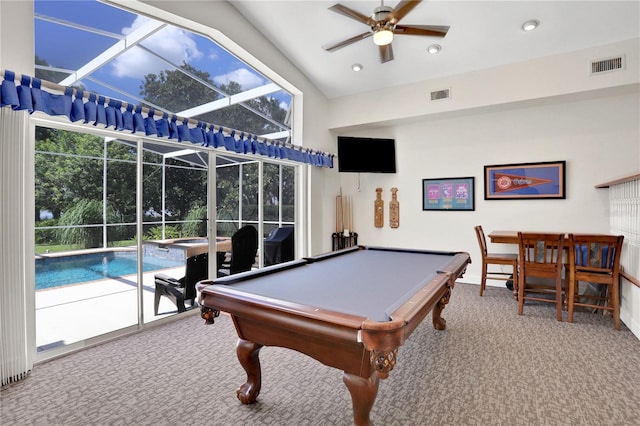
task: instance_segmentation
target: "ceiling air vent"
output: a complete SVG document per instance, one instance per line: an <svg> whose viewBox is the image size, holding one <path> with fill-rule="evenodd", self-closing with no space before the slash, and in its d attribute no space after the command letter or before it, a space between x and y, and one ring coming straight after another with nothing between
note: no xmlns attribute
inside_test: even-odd
<svg viewBox="0 0 640 426"><path fill-rule="evenodd" d="M625 65L625 55L594 61L591 62L591 75L596 74L624 69Z"/></svg>
<svg viewBox="0 0 640 426"><path fill-rule="evenodd" d="M444 89L442 90L434 91L430 93L431 99L431 101L434 101L448 99L450 98L450 89Z"/></svg>

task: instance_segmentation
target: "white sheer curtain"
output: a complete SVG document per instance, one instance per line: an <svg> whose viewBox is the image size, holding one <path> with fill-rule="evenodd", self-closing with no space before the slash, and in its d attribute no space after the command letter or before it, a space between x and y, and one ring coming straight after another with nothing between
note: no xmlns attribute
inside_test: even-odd
<svg viewBox="0 0 640 426"><path fill-rule="evenodd" d="M0 192L2 199L0 206L0 376L2 385L22 379L32 368L35 355L35 344L34 237L33 233L34 209L34 184L33 177L34 139L29 122L28 111L14 111L10 108L0 108Z"/></svg>

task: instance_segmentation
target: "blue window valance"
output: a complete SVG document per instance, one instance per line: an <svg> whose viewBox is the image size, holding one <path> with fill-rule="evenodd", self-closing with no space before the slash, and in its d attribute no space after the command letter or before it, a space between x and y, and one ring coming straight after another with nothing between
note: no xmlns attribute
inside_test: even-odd
<svg viewBox="0 0 640 426"><path fill-rule="evenodd" d="M104 96L69 87L60 87L62 94L50 93L42 88L42 80L21 74L19 84L15 81L16 73L4 69L0 95L0 107L10 107L15 110L25 110L31 113L38 111L51 116L65 116L70 122L100 127L137 134L182 142L188 142L202 146L223 149L237 153L264 156L279 159L285 159L320 167L333 168L333 154L305 148L270 140L232 129L225 129L221 126L164 113L158 113L152 108L144 108L139 105L131 105L119 100L109 99ZM46 86L58 86L54 83L46 82Z"/></svg>

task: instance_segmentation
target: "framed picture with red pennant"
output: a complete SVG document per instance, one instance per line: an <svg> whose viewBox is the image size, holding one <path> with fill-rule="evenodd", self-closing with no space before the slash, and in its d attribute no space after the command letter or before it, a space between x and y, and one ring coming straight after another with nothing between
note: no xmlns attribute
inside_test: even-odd
<svg viewBox="0 0 640 426"><path fill-rule="evenodd" d="M484 200L505 199L566 199L565 189L566 161L561 161L548 162L527 163L484 166Z"/></svg>

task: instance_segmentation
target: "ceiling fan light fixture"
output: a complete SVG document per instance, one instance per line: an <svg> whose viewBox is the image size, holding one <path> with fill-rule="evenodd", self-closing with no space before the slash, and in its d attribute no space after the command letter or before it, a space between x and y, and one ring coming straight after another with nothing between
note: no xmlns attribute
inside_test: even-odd
<svg viewBox="0 0 640 426"><path fill-rule="evenodd" d="M385 46L391 43L393 39L393 32L390 30L386 29L383 29L376 31L373 36L373 40L376 45L381 46Z"/></svg>
<svg viewBox="0 0 640 426"><path fill-rule="evenodd" d="M537 19L533 19L525 22L522 26L522 30L526 32L532 31L536 29L539 25L540 23Z"/></svg>
<svg viewBox="0 0 640 426"><path fill-rule="evenodd" d="M429 46L428 45L427 52L431 54L436 54L440 52L441 50L441 46L438 44L433 44Z"/></svg>

